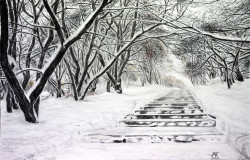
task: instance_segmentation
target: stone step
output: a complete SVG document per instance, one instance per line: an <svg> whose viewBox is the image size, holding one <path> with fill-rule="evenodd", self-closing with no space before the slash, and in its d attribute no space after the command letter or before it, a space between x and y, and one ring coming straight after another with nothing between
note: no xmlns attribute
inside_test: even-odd
<svg viewBox="0 0 250 160"><path fill-rule="evenodd" d="M130 134L134 135L138 134L141 135L210 135L219 134L221 135L225 134L216 127L113 127L115 128L111 128L104 130L101 132L98 131L98 133L106 134L113 134L115 133L121 135L130 135Z"/></svg>
<svg viewBox="0 0 250 160"><path fill-rule="evenodd" d="M202 113L204 112L203 109L184 109L180 110L178 109L174 109L158 108L151 108L153 109L139 110L135 111L135 113L146 114L187 114L198 113Z"/></svg>
<svg viewBox="0 0 250 160"><path fill-rule="evenodd" d="M189 95L193 95L189 92L184 92L186 93L182 92L171 92L165 95L168 96L175 96L175 95L179 97L188 96Z"/></svg>
<svg viewBox="0 0 250 160"><path fill-rule="evenodd" d="M177 101L195 101L195 98L187 97L189 98L184 98L170 97L166 98L168 97L164 97L155 99L157 101L170 101L168 100Z"/></svg>
<svg viewBox="0 0 250 160"><path fill-rule="evenodd" d="M197 143L201 144L206 143L212 144L211 143L215 144L220 143L218 144L225 143L226 139L225 136L221 135L160 135L162 136L156 135L105 135L97 134L95 135L86 135L82 140L83 142L88 143Z"/></svg>
<svg viewBox="0 0 250 160"><path fill-rule="evenodd" d="M126 127L212 127L216 126L216 121L213 119L128 119L119 122L119 126Z"/></svg>
<svg viewBox="0 0 250 160"><path fill-rule="evenodd" d="M204 119L209 118L209 115L207 114L136 114L132 115L129 115L124 118L126 119Z"/></svg>
<svg viewBox="0 0 250 160"><path fill-rule="evenodd" d="M190 99L194 100L195 98L192 96L183 96L181 97L177 96L179 97L175 96L170 97L172 96L162 96L164 97L159 97L155 99L161 100L172 99L179 100L184 99L182 100Z"/></svg>
<svg viewBox="0 0 250 160"><path fill-rule="evenodd" d="M177 106L181 107L186 106L200 106L197 104L190 104L186 105L186 103L182 103L179 105L180 104L176 105L176 103L169 104L159 103L150 103L145 105L146 107L157 106L168 107L175 106L179 107Z"/></svg>
<svg viewBox="0 0 250 160"><path fill-rule="evenodd" d="M193 103L197 101L194 100L184 100L182 99L178 100L174 99L160 100L155 99L154 102L162 102L175 103Z"/></svg>
<svg viewBox="0 0 250 160"><path fill-rule="evenodd" d="M98 134L93 134L87 135L83 138L85 142L94 143L198 143L224 143L226 138L222 132L215 127L152 127L120 127L118 128L110 129Z"/></svg>
<svg viewBox="0 0 250 160"><path fill-rule="evenodd" d="M192 103L192 105L196 104L197 106L197 102L195 101L153 101L148 104L160 104L165 105L163 104L170 105L172 104L177 105L191 105Z"/></svg>
<svg viewBox="0 0 250 160"><path fill-rule="evenodd" d="M163 101L154 101L148 104L150 104L166 105L183 106L198 105L198 103L196 102L180 102L172 101L174 102L169 102L165 101L167 102Z"/></svg>
<svg viewBox="0 0 250 160"><path fill-rule="evenodd" d="M160 109L158 108L163 109L165 108L166 109L174 109L178 110L176 109L181 110L189 109L193 110L197 109L201 109L201 107L199 106L171 106L165 105L162 105L158 106L150 106L142 107L141 109L147 110L154 109Z"/></svg>

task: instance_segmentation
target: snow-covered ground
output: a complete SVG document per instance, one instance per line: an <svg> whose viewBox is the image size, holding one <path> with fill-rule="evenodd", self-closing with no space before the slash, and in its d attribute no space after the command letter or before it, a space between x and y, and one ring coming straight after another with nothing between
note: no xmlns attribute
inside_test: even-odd
<svg viewBox="0 0 250 160"><path fill-rule="evenodd" d="M72 99L74 98L60 99L51 98L41 102L40 111L40 122L37 124L30 124L24 121L23 115L20 111L16 111L10 114L6 112L6 107L2 107L2 119L1 142L1 160L8 160L20 158L23 159L36 159L35 157L50 155L59 152L58 150L68 147L79 141L83 134L93 133L102 131L111 127L115 127L118 125L118 121L135 109L135 107L142 106L146 103L159 96L168 93L169 89L162 86L149 86L147 87L135 87L124 89L124 94L108 93L102 93L97 95L89 96L83 101L77 102ZM1 106L5 106L3 100Z"/></svg>
<svg viewBox="0 0 250 160"><path fill-rule="evenodd" d="M123 144L100 144L94 143L90 144L82 142L83 135L87 134L98 133L111 128L117 127L119 120L123 119L125 115L132 113L135 109L140 107L158 97L166 94L175 88L170 88L155 85L142 87L134 86L128 88L124 88L124 94L108 93L99 93L95 95L89 96L83 101L75 102L73 98L61 99L50 98L41 102L40 111L40 123L36 124L30 124L24 121L23 115L19 110L11 114L6 113L5 105L2 101L2 123L0 159L3 160L27 160L31 159L52 160L75 160L90 159L94 160L101 159L211 159L212 152L219 152L219 159L239 159L239 154L226 144L201 144L203 145L195 144L137 144L133 143ZM248 128L250 120L246 117L249 115L249 93L247 87L250 87L250 81L243 83L239 83L230 90L226 90L226 85L218 84L213 84L206 86L193 87L192 90L202 102L209 112L225 121L224 130L232 133L228 140L234 147L234 138L239 138L250 133ZM244 138L244 143L248 142ZM242 144L240 146L247 146Z"/></svg>
<svg viewBox="0 0 250 160"><path fill-rule="evenodd" d="M197 94L196 95L203 105L210 113L214 115L223 122L219 124L222 129L228 133L227 142L237 150L250 158L250 99L250 79L245 80L242 84L241 82L237 82L233 85L231 89L227 89L227 85L221 83L220 79L215 79L210 85L206 86L198 86L192 87L192 91Z"/></svg>

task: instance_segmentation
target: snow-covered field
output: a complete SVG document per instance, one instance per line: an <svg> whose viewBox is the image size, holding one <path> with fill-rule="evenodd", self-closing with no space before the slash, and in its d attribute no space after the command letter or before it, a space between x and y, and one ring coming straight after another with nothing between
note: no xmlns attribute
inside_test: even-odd
<svg viewBox="0 0 250 160"><path fill-rule="evenodd" d="M124 118L124 116L131 113L136 109L151 101L155 98L166 94L174 88L170 88L155 85L142 87L135 86L124 89L124 94L106 93L99 93L95 95L89 96L84 101L76 102L72 98L62 99L49 98L49 99L42 101L40 108L40 123L36 124L30 124L24 121L23 115L19 110L11 114L6 113L5 108L5 103L2 101L1 155L0 160L25 160L31 159L51 160L55 160L98 159L211 159L212 152L219 152L220 159L240 159L239 154L226 144L213 144L209 145L205 144L201 145L195 144L131 144L95 144L97 143L87 144L82 142L83 135L101 132L105 130L117 127L118 121ZM224 130L229 132L228 141L232 146L236 146L243 151L241 147L248 146L243 144L250 142L245 139L250 133L249 127L250 121L249 119L250 95L247 87L250 87L250 80L246 81L248 82L235 84L230 91L226 89L226 84L212 84L209 86L204 86L192 87L191 89L202 102L209 112L223 120L225 123L220 125ZM235 138L239 139L238 145L235 142Z"/></svg>

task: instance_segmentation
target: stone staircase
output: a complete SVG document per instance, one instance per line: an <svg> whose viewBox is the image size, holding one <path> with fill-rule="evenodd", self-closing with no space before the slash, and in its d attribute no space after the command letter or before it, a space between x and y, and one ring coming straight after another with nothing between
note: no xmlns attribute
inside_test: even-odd
<svg viewBox="0 0 250 160"><path fill-rule="evenodd" d="M161 97L155 100L149 104L139 110L135 111L135 113L125 117L126 120L120 121L120 126L127 127L212 127L216 126L216 122L215 117L208 115L210 114L204 113L203 109L198 105L191 93L187 90L175 90L170 92L167 96Z"/></svg>
<svg viewBox="0 0 250 160"><path fill-rule="evenodd" d="M109 130L102 134L98 134L88 135L87 139L85 138L86 142L121 143L172 143L180 142L185 143L190 142L194 143L201 142L223 143L225 140L225 136L222 132L217 129L216 124L216 117L209 114L199 105L194 97L189 90L173 90L165 96L156 99L150 103L136 111L132 114L125 116L124 120L119 122L119 127L114 128Z"/></svg>

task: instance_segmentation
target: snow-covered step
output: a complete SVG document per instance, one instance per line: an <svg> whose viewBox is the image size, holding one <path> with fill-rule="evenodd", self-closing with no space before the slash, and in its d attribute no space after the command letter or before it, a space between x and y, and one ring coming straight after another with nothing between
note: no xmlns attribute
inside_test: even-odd
<svg viewBox="0 0 250 160"><path fill-rule="evenodd" d="M119 122L119 126L122 127L211 127L216 126L216 121L213 119L131 119L129 120L124 120Z"/></svg>
<svg viewBox="0 0 250 160"><path fill-rule="evenodd" d="M198 105L198 103L194 101L194 102L183 101L177 102L179 101L155 101L148 103L151 104L163 105L170 106L168 105L180 106L186 106L189 105L187 106L194 105Z"/></svg>
<svg viewBox="0 0 250 160"><path fill-rule="evenodd" d="M219 144L224 143L226 140L225 136L217 134L213 135L164 135L137 135L139 134L131 135L105 135L97 134L95 135L86 135L82 140L83 142L88 143L197 143L202 144L200 143Z"/></svg>
<svg viewBox="0 0 250 160"><path fill-rule="evenodd" d="M151 107L152 105L152 107L156 106L154 107L158 106L165 107L180 106L200 106L198 104L194 104L180 103L182 104L178 103L179 104L173 103L168 104L166 103L151 103L144 105L147 107Z"/></svg>
<svg viewBox="0 0 250 160"><path fill-rule="evenodd" d="M218 134L223 135L223 132L219 130L215 127L116 127L105 130L104 130L100 133L105 134L111 134L116 133L120 135L130 135L130 134L134 135L138 134L143 135L211 135Z"/></svg>
<svg viewBox="0 0 250 160"><path fill-rule="evenodd" d="M183 110L178 109L174 109L158 108L150 108L152 109L140 110L135 111L135 113L146 114L185 114L198 113L202 113L204 112L203 109L181 109Z"/></svg>
<svg viewBox="0 0 250 160"><path fill-rule="evenodd" d="M159 102L164 103L162 102L171 103L194 103L197 101L193 100L177 100L173 99L170 99L166 100L154 100L153 103Z"/></svg>
<svg viewBox="0 0 250 160"><path fill-rule="evenodd" d="M135 115L130 115L126 116L125 120L126 119L205 119L209 117L209 115L207 114L133 114Z"/></svg>
<svg viewBox="0 0 250 160"><path fill-rule="evenodd" d="M181 143L179 142L188 143L186 142L199 143L221 143L225 142L225 137L223 133L214 127L118 127L120 128L115 128L104 131L100 134L93 134L84 136L84 141L92 143L101 143L99 142L106 143L148 143Z"/></svg>
<svg viewBox="0 0 250 160"><path fill-rule="evenodd" d="M182 110L185 109L183 110L188 109L193 109L191 110L197 109L201 109L201 107L199 106L193 105L195 106L170 106L166 105L168 106L164 105L159 105L161 106L150 106L142 107L141 109L147 110L148 109L155 109L159 108L172 109L177 109Z"/></svg>
<svg viewBox="0 0 250 160"><path fill-rule="evenodd" d="M160 97L136 111L134 114L127 115L123 120L119 122L119 128L125 129L117 135L111 135L117 132L110 132L108 139L114 142L120 143L135 142L165 143L166 142L185 142L208 141L221 141L226 137L221 133L217 133L216 122L216 118L204 112L201 106L199 106L195 99L190 92L178 90L171 92L166 96ZM163 129L173 128L178 131L171 130L167 131L159 130L159 128L165 128ZM115 140L109 137L114 137L119 138ZM195 128L191 131L186 128ZM130 131L125 128L133 128ZM181 128L185 128L185 130L178 130ZM201 128L206 128L206 130L202 130ZM153 129L157 127L157 131ZM143 129L139 131L140 127ZM145 130L145 128L150 128Z"/></svg>
<svg viewBox="0 0 250 160"><path fill-rule="evenodd" d="M171 100L169 99L176 100L194 100L196 99L192 96L187 96L183 97L175 96L169 97L171 96L167 96L163 97L159 97L154 100L161 100L159 101L166 100Z"/></svg>
<svg viewBox="0 0 250 160"><path fill-rule="evenodd" d="M171 100L181 101L182 100L183 101L188 100L192 101L190 100L195 100L195 98L191 96L187 96L189 97L180 97L182 98L176 97L161 97L154 100L156 100L160 101Z"/></svg>
<svg viewBox="0 0 250 160"><path fill-rule="evenodd" d="M196 102L180 102L174 101L170 102L166 101L154 101L148 104L150 104L166 105L170 105L181 106L185 106L190 105L188 106L193 105L198 105L198 103Z"/></svg>

